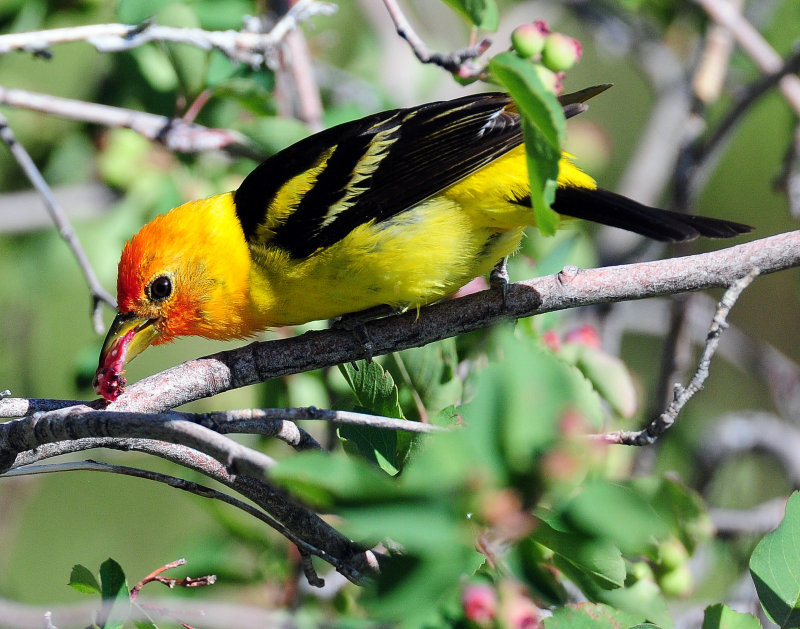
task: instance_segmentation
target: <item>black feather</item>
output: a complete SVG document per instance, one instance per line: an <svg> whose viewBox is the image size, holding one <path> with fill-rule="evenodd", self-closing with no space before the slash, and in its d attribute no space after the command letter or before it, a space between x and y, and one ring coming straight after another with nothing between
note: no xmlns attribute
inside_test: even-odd
<svg viewBox="0 0 800 629"><path fill-rule="evenodd" d="M621 195L599 188L595 189L564 187L558 189L552 208L560 214L627 230L657 240L671 242L689 241L701 236L712 238L726 238L750 232L752 227L736 222L675 212L644 205Z"/></svg>

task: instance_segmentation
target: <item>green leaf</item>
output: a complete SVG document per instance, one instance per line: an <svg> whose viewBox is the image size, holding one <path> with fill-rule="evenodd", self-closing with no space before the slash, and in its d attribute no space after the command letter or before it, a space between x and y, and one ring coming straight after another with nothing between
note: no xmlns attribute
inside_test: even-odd
<svg viewBox="0 0 800 629"><path fill-rule="evenodd" d="M596 586L605 589L622 588L626 577L626 567L620 551L614 544L606 540L592 538L578 534L556 530L544 520L540 519L532 535L533 539L553 551L559 560L558 567L575 581L582 582L587 578L593 581ZM575 575L576 571L582 574Z"/></svg>
<svg viewBox="0 0 800 629"><path fill-rule="evenodd" d="M137 24L157 14L163 8L174 2L174 0L119 0L116 4L116 12L119 20L128 24Z"/></svg>
<svg viewBox="0 0 800 629"><path fill-rule="evenodd" d="M603 604L584 603L576 605L571 605L555 609L551 617L545 618L543 622L545 629L619 629L623 627L630 627L639 623L643 620L642 615L634 615Z"/></svg>
<svg viewBox="0 0 800 629"><path fill-rule="evenodd" d="M481 373L476 395L472 401L461 410L465 420L471 424L478 422L487 429L484 448L496 442L500 447L500 453L506 458L503 466L517 473L528 473L536 464L536 459L559 438L559 422L567 412L579 412L591 421L598 423L603 414L599 398L585 379L575 368L568 365L533 341L521 342L510 330L502 330L498 342L503 361L492 364Z"/></svg>
<svg viewBox="0 0 800 629"><path fill-rule="evenodd" d="M434 414L458 401L463 393L463 383L457 375L458 357L455 337L417 348L411 349L393 354L394 359L405 378L397 381L404 382L407 378L407 384L415 390L428 414Z"/></svg>
<svg viewBox="0 0 800 629"><path fill-rule="evenodd" d="M448 5L463 15L468 19L476 26L483 29L493 31L497 29L499 20L499 16L497 6L494 0L442 0Z"/></svg>
<svg viewBox="0 0 800 629"><path fill-rule="evenodd" d="M714 529L702 498L693 490L671 478L651 476L634 479L630 484L656 512L661 519L666 523L688 551L692 553L697 545L712 538Z"/></svg>
<svg viewBox="0 0 800 629"><path fill-rule="evenodd" d="M653 552L657 541L669 535L668 527L641 495L628 485L598 480L586 484L581 492L567 504L564 510L564 519L580 531L613 541L625 554L634 555Z"/></svg>
<svg viewBox="0 0 800 629"><path fill-rule="evenodd" d="M509 92L521 113L531 191L531 202L538 227L544 235L554 235L559 222L558 215L550 208L555 196L562 146L565 135L566 123L562 107L553 93L543 84L531 63L510 52L505 52L494 57L488 65L492 74Z"/></svg>
<svg viewBox="0 0 800 629"><path fill-rule="evenodd" d="M129 591L124 572L119 564L114 560L110 558L101 564L100 570L101 595L104 600L121 599L129 600Z"/></svg>
<svg viewBox="0 0 800 629"><path fill-rule="evenodd" d="M387 417L404 418L399 403L398 390L391 375L376 362L359 361L358 370L350 364L340 365L340 369L355 395L361 408L356 410ZM391 475L397 474L400 470L398 462L398 440L396 431L385 430L362 426L343 426L338 429L340 437L351 442L352 446L346 447L350 453L359 452L367 459Z"/></svg>
<svg viewBox="0 0 800 629"><path fill-rule="evenodd" d="M441 605L445 598L457 592L465 575L472 575L483 563L485 558L475 550L473 536L462 513L452 508L447 499L396 502L385 505L367 505L362 508L343 510L346 519L345 530L357 539L388 539L402 547L402 554L395 553L389 562L381 565L381 574L376 580L365 602L370 614L375 617L401 623L401 626L414 627L429 626L431 616Z"/></svg>
<svg viewBox="0 0 800 629"><path fill-rule="evenodd" d="M668 612L666 601L659 587L652 580L640 579L628 587L612 590L604 590L586 594L596 600L628 613L637 615L666 629L672 629L674 623Z"/></svg>
<svg viewBox="0 0 800 629"><path fill-rule="evenodd" d="M388 474L393 476L400 472L397 454L398 441L397 431L377 428L369 426L341 425L338 430L339 437L344 440L343 446L348 453L353 454L358 453L368 461L378 466ZM355 411L368 412L370 410L356 408Z"/></svg>
<svg viewBox="0 0 800 629"><path fill-rule="evenodd" d="M72 569L68 585L79 592L87 594L100 594L101 591L100 586L95 576L87 568L79 564L75 564Z"/></svg>
<svg viewBox="0 0 800 629"><path fill-rule="evenodd" d="M398 390L391 375L377 362L358 361L355 368L350 362L339 367L356 397L359 405L374 414L387 417L400 418L404 417L398 401Z"/></svg>
<svg viewBox="0 0 800 629"><path fill-rule="evenodd" d="M101 596L104 602L102 610L98 617L98 624L106 629L122 629L125 619L129 613L130 595L124 572L117 562L110 558L101 564L100 571Z"/></svg>
<svg viewBox="0 0 800 629"><path fill-rule="evenodd" d="M322 508L329 508L336 504L359 503L363 501L387 501L397 496L396 484L384 474L365 461L338 453L332 454L315 451L301 453L280 462L270 472L270 480L288 489L301 499Z"/></svg>
<svg viewBox="0 0 800 629"><path fill-rule="evenodd" d="M602 398L607 401L614 411L624 418L631 418L637 409L637 392L630 372L622 360L599 349L581 344L565 344L562 348L562 356L567 356L572 349L574 364L592 384Z"/></svg>
<svg viewBox="0 0 800 629"><path fill-rule="evenodd" d="M721 603L706 607L702 629L761 629L761 625L757 618L751 614L738 612Z"/></svg>
<svg viewBox="0 0 800 629"><path fill-rule="evenodd" d="M756 547L750 559L750 569L760 601L769 618L781 628L800 627L800 493L796 492L788 499L784 519L775 531L765 536Z"/></svg>

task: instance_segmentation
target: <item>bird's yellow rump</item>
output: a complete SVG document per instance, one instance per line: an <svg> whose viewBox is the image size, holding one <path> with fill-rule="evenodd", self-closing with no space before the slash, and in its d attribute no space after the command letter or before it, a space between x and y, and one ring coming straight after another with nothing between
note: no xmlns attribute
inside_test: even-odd
<svg viewBox="0 0 800 629"><path fill-rule="evenodd" d="M118 267L118 314L109 331L100 358L94 388L113 401L123 390L122 367L150 344L165 343L185 334L217 339L244 338L266 328L324 319L385 304L397 307L419 307L451 294L475 277L489 273L498 262L515 251L526 227L534 224L519 115L508 95L491 93L385 112L334 127L305 139L266 160L247 177L237 191L183 204L147 224L126 244ZM554 210L563 216L581 218L629 230L660 240L681 241L703 236L730 237L750 230L742 224L655 209L599 188L564 155L561 160Z"/></svg>

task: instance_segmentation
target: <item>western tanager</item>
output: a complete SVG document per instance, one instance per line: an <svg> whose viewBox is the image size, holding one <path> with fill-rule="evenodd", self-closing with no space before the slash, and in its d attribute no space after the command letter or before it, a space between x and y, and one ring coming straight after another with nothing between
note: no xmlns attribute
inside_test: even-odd
<svg viewBox="0 0 800 629"><path fill-rule="evenodd" d="M123 366L149 345L165 343L185 334L217 339L245 338L266 328L329 318L385 304L400 308L421 306L446 297L477 276L484 275L518 247L525 227L534 223L519 115L510 97L501 93L488 93L379 113L317 133L267 159L246 178L236 191L184 204L146 224L124 247L119 265L117 285L119 311L105 339L95 380L95 390L107 399L116 399L124 388ZM687 241L699 236L729 237L749 231L746 225L655 209L603 189L563 155L553 209L561 215L618 227L663 241ZM561 98L567 115L574 113L577 102L598 92L590 90Z"/></svg>

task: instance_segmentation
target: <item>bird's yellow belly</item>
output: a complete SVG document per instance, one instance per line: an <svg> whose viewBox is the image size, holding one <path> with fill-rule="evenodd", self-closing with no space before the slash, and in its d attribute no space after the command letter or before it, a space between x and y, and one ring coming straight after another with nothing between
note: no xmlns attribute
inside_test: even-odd
<svg viewBox="0 0 800 629"><path fill-rule="evenodd" d="M311 320L324 319L385 304L400 307L414 307L427 304L452 294L475 277L487 274L500 259L510 254L518 247L523 231L520 225L498 227L486 211L474 212L445 196L438 196L389 220L361 225L339 242L302 260L292 260L284 252L267 248L255 251L251 297L256 311L268 317L263 323L267 326L291 325Z"/></svg>

